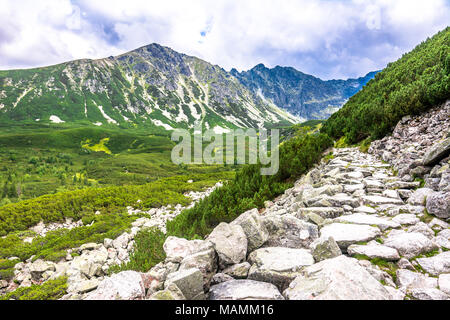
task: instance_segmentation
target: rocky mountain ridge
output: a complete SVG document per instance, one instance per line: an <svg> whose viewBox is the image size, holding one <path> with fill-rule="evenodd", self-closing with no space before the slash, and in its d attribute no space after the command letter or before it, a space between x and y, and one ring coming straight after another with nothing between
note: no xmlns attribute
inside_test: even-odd
<svg viewBox="0 0 450 320"><path fill-rule="evenodd" d="M298 119L269 102L264 101L241 85L238 80L221 68L194 57L188 56L157 44L151 44L116 57L94 60L77 60L53 66L35 69L0 71L0 121L40 121L57 123L70 122L78 122L97 125L119 125L126 128L142 125L157 127L169 130L177 127L192 128L196 125L202 125L206 128L215 128L219 131L224 128L247 127L257 127L266 124L290 124L298 121Z"/></svg>
<svg viewBox="0 0 450 320"><path fill-rule="evenodd" d="M371 72L364 76L356 79L338 80L332 80L324 81L316 77L301 72L291 67L282 67L268 68L260 64L247 71L239 72L235 69L231 69L231 74L237 78L240 82L254 93L267 101L271 101L278 106L303 119L309 120L314 119L326 119L333 113L341 108L349 98L362 89L365 84L373 78L379 71Z"/></svg>

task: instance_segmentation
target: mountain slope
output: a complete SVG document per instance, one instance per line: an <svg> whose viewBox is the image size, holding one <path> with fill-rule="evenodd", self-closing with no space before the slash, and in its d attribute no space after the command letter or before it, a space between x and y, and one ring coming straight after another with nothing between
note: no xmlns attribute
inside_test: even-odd
<svg viewBox="0 0 450 320"><path fill-rule="evenodd" d="M262 99L248 90L224 70L197 58L178 53L168 48L154 43L119 56L96 60L79 60L42 68L23 70L0 71L0 122L23 121L81 122L99 125L111 124L126 127L139 125L163 127L167 129L178 127L191 128L196 124L201 123L207 128L255 127L267 123L289 124L297 121L297 119Z"/></svg>
<svg viewBox="0 0 450 320"><path fill-rule="evenodd" d="M361 90L348 101L341 110L331 116L325 124L322 131L335 138L345 137L350 144L368 138L377 139L389 133L402 117L409 115L417 115L445 101L450 98L450 26L421 43L414 49L395 62L391 63Z"/></svg>
<svg viewBox="0 0 450 320"><path fill-rule="evenodd" d="M272 69L266 68L262 63L249 70L240 73L234 69L230 72L253 92L265 100L269 100L293 114L305 119L322 119L327 118L333 113L337 111L347 100L350 97L360 90L366 83L374 77L377 72L370 72L366 76L356 79L324 81L315 77L301 72L291 67L282 67L278 66Z"/></svg>

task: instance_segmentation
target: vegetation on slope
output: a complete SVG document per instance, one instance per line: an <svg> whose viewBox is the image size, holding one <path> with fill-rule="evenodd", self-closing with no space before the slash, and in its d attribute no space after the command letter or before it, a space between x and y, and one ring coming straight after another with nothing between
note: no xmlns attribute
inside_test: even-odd
<svg viewBox="0 0 450 320"><path fill-rule="evenodd" d="M450 98L450 27L447 28L421 44L397 61L390 64L372 80L359 92L349 99L342 109L332 115L324 125L322 131L336 139L344 136L347 143L354 143L369 137L373 139L378 139L389 133L403 116L418 114Z"/></svg>

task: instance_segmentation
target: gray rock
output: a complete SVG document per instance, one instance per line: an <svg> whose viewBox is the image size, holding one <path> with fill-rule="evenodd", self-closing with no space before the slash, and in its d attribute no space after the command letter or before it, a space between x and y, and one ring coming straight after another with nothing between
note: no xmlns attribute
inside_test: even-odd
<svg viewBox="0 0 450 320"><path fill-rule="evenodd" d="M38 281L46 271L55 271L55 266L53 263L45 261L38 259L30 265L30 270L31 276L34 280Z"/></svg>
<svg viewBox="0 0 450 320"><path fill-rule="evenodd" d="M145 290L142 278L139 272L131 271L124 271L105 278L102 282L100 282L96 290L91 292L86 296L85 300L140 300L145 298Z"/></svg>
<svg viewBox="0 0 450 320"><path fill-rule="evenodd" d="M400 289L406 292L410 292L410 290L420 288L435 288L437 285L437 279L430 277L419 272L416 272L404 269L400 269L396 271L396 283Z"/></svg>
<svg viewBox="0 0 450 320"><path fill-rule="evenodd" d="M166 254L166 261L177 263L179 263L186 257L193 254L215 248L211 242L202 240L191 240L191 241L181 238L171 236L166 239L163 248Z"/></svg>
<svg viewBox="0 0 450 320"><path fill-rule="evenodd" d="M446 192L438 192L434 193L427 198L426 205L427 210L429 213L434 215L440 218L446 219L450 217L450 191Z"/></svg>
<svg viewBox="0 0 450 320"><path fill-rule="evenodd" d="M449 300L450 298L448 295L441 291L436 288L415 288L410 291L410 295L414 298L420 300Z"/></svg>
<svg viewBox="0 0 450 320"><path fill-rule="evenodd" d="M231 225L237 224L241 226L247 238L247 247L248 253L256 249L261 247L269 238L269 234L261 218L257 209L256 208L245 212L232 222Z"/></svg>
<svg viewBox="0 0 450 320"><path fill-rule="evenodd" d="M248 262L244 262L242 263L233 265L223 270L223 274L224 273L233 277L233 278L240 279L247 278L249 270L251 266Z"/></svg>
<svg viewBox="0 0 450 320"><path fill-rule="evenodd" d="M267 282L271 283L277 286L280 291L284 290L294 278L298 275L301 268L305 266L311 265L314 263L314 259L308 250L279 247L274 247L270 248L262 248L255 251L250 254L248 259L251 264L253 264L249 271L248 278L252 280Z"/></svg>
<svg viewBox="0 0 450 320"><path fill-rule="evenodd" d="M250 280L234 280L232 281L227 281L211 287L210 294L210 300L284 300L283 296L282 296L278 290L274 285L269 283L261 282Z"/></svg>
<svg viewBox="0 0 450 320"><path fill-rule="evenodd" d="M450 295L450 273L446 274L443 274L439 275L438 282L439 289L448 295Z"/></svg>
<svg viewBox="0 0 450 320"><path fill-rule="evenodd" d="M416 190L412 194L407 201L408 204L415 205L420 205L425 206L427 197L433 194L435 191L429 188L420 188Z"/></svg>
<svg viewBox="0 0 450 320"><path fill-rule="evenodd" d="M300 276L297 277L284 292L284 296L290 300L388 300L393 299L389 291L366 270L358 264L358 260L341 255L335 258L325 260L305 268Z"/></svg>
<svg viewBox="0 0 450 320"><path fill-rule="evenodd" d="M219 264L222 269L229 265L240 263L245 260L247 253L247 238L241 226L239 225L233 225L225 223L220 223L210 234L207 239L214 244L214 247L219 257Z"/></svg>
<svg viewBox="0 0 450 320"><path fill-rule="evenodd" d="M392 217L392 221L402 225L412 225L416 224L420 221L418 217L417 219L417 216L413 214L398 214L400 215L396 215L393 219Z"/></svg>
<svg viewBox="0 0 450 320"><path fill-rule="evenodd" d="M223 282L230 281L234 280L235 279L231 276L227 274L223 273L218 273L213 276L211 281L211 285L215 285Z"/></svg>
<svg viewBox="0 0 450 320"><path fill-rule="evenodd" d="M194 268L190 269L178 271L169 275L165 283L165 289L167 289L171 284L175 284L180 290L184 296L188 300L204 300L205 298L203 287L203 276L200 270Z"/></svg>
<svg viewBox="0 0 450 320"><path fill-rule="evenodd" d="M435 144L428 150L424 156L423 163L423 165L428 166L438 163L441 159L445 158L450 152L450 138L447 138Z"/></svg>
<svg viewBox="0 0 450 320"><path fill-rule="evenodd" d="M432 257L426 258L419 258L416 260L419 264L425 271L431 275L435 276L439 276L441 274L446 273L450 273L450 251L446 251Z"/></svg>
<svg viewBox="0 0 450 320"><path fill-rule="evenodd" d="M263 219L265 225L269 233L269 240L263 245L266 247L277 247L300 248L308 248L313 241L318 238L318 226L301 220L291 215L284 215L282 216L268 216Z"/></svg>
<svg viewBox="0 0 450 320"><path fill-rule="evenodd" d="M339 223L335 223L324 226L321 230L321 237L327 238L332 237L343 251L346 251L347 247L353 244L360 242L364 242L372 240L381 234L380 230L381 229L366 225L362 225Z"/></svg>
<svg viewBox="0 0 450 320"><path fill-rule="evenodd" d="M363 200L365 204L373 205L374 206L378 206L387 204L402 205L404 204L402 200L397 198L392 198L384 197L376 195L370 195L366 196L363 196L362 199Z"/></svg>
<svg viewBox="0 0 450 320"><path fill-rule="evenodd" d="M396 221L387 220L387 219L379 217L373 215L369 215L362 213L356 213L354 214L340 217L336 219L337 222L341 222L357 224L364 225L374 225L378 227L382 230L385 230L389 228L399 228L400 224Z"/></svg>
<svg viewBox="0 0 450 320"><path fill-rule="evenodd" d="M341 208L329 207L310 207L306 208L299 208L299 215L301 216L297 216L300 218L304 216L308 216L311 214L316 214L323 218L324 219L331 218L335 218L343 214L344 212L345 211Z"/></svg>
<svg viewBox="0 0 450 320"><path fill-rule="evenodd" d="M218 267L216 251L212 248L206 250L196 253L190 255L186 257L181 261L180 265L179 270L185 270L195 268L199 269L202 272L204 280L204 286L205 290L208 290L212 278L216 272Z"/></svg>
<svg viewBox="0 0 450 320"><path fill-rule="evenodd" d="M347 248L348 254L352 256L357 255L364 255L372 259L375 258L380 258L384 260L391 261L396 261L400 259L400 257L396 249L382 245L368 244L370 245L352 245Z"/></svg>
<svg viewBox="0 0 450 320"><path fill-rule="evenodd" d="M423 234L414 232L408 233L404 232L394 233L391 232L388 237L384 242L384 245L396 249L400 255L409 259L414 257L420 254L426 253L431 251L437 249L437 245L435 244L425 236Z"/></svg>
<svg viewBox="0 0 450 320"><path fill-rule="evenodd" d="M313 257L316 262L319 262L323 260L333 258L338 256L342 254L341 250L336 242L333 237L324 238L326 237L321 237L316 240L311 244L310 248L312 252Z"/></svg>

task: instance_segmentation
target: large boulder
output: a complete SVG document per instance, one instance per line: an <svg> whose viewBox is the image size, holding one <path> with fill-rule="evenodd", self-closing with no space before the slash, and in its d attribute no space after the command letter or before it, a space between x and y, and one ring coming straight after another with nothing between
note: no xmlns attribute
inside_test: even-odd
<svg viewBox="0 0 450 320"><path fill-rule="evenodd" d="M105 278L98 286L96 290L91 292L86 296L85 300L140 300L145 298L145 290L142 277L140 273L133 271L124 271Z"/></svg>
<svg viewBox="0 0 450 320"><path fill-rule="evenodd" d="M149 298L149 300L186 300L185 296L183 294L179 288L174 284L172 282L166 289L153 293Z"/></svg>
<svg viewBox="0 0 450 320"><path fill-rule="evenodd" d="M309 248L309 246L316 238L317 240L319 234L317 225L306 222L290 215L276 215L264 217L263 221L269 232L269 240L263 245L266 247L277 247L300 248Z"/></svg>
<svg viewBox="0 0 450 320"><path fill-rule="evenodd" d="M446 251L432 257L426 258L419 258L416 260L423 269L428 273L433 276L438 276L445 273L450 273L450 251Z"/></svg>
<svg viewBox="0 0 450 320"><path fill-rule="evenodd" d="M179 238L171 236L166 239L163 248L166 254L166 261L170 262L179 263L185 258L190 255L211 249L214 247L212 243L208 241L200 240L187 240L183 238Z"/></svg>
<svg viewBox="0 0 450 320"><path fill-rule="evenodd" d="M220 223L210 234L207 239L212 242L219 258L219 265L222 269L229 265L237 264L245 260L247 253L247 238L242 227L237 224L233 225L225 223Z"/></svg>
<svg viewBox="0 0 450 320"><path fill-rule="evenodd" d="M416 190L415 190L409 198L408 197L407 203L413 205L419 205L424 206L426 203L426 199L435 192L433 189L427 188L420 188Z"/></svg>
<svg viewBox="0 0 450 320"><path fill-rule="evenodd" d="M424 166L428 166L433 165L437 163L448 155L450 154L450 137L449 137L435 144L428 150L424 156L423 160L423 164Z"/></svg>
<svg viewBox="0 0 450 320"><path fill-rule="evenodd" d="M279 247L273 247L269 248L261 248L251 253L248 258L249 262L253 264L249 271L248 278L252 280L267 282L271 283L277 286L280 291L284 290L294 278L298 275L301 268L307 266L314 264L314 258L308 250Z"/></svg>
<svg viewBox="0 0 450 320"><path fill-rule="evenodd" d="M227 281L211 287L210 294L210 300L284 300L283 297L274 285L269 283L250 280L235 280L231 281Z"/></svg>
<svg viewBox="0 0 450 320"><path fill-rule="evenodd" d="M446 191L448 192L437 192L432 194L427 198L426 205L427 210L429 213L434 215L440 218L445 219L450 218L450 191Z"/></svg>
<svg viewBox="0 0 450 320"><path fill-rule="evenodd" d="M335 223L324 226L321 230L321 237L327 238L332 237L337 243L341 249L345 251L349 245L354 244L360 242L366 242L372 240L380 235L381 235L380 229L378 228L366 225L362 225L342 223Z"/></svg>
<svg viewBox="0 0 450 320"><path fill-rule="evenodd" d="M42 276L45 272L51 272L55 271L55 266L53 263L45 261L38 259L30 265L30 270L31 276L34 280L39 281Z"/></svg>
<svg viewBox="0 0 450 320"><path fill-rule="evenodd" d="M210 248L203 251L192 254L186 257L181 261L180 265L179 270L185 270L195 268L199 269L202 273L204 280L204 289L208 290L212 278L216 272L218 267L216 251L212 248Z"/></svg>
<svg viewBox="0 0 450 320"><path fill-rule="evenodd" d="M300 276L297 277L284 292L283 295L290 300L388 300L393 299L391 295L382 284L378 281L364 268L360 265L356 259L341 255L341 256L325 260L305 268Z"/></svg>
<svg viewBox="0 0 450 320"><path fill-rule="evenodd" d="M169 275L165 283L165 289L169 288L171 284L175 285L179 288L183 295L187 300L204 300L205 298L203 287L203 276L199 269L194 268L190 269L178 271Z"/></svg>
<svg viewBox="0 0 450 320"><path fill-rule="evenodd" d="M256 208L245 212L232 222L231 225L236 225L236 224L241 226L247 238L247 249L249 253L259 248L267 241L269 237L269 233L262 220L257 209Z"/></svg>
<svg viewBox="0 0 450 320"><path fill-rule="evenodd" d="M400 255L404 257L409 259L421 254L429 252L434 250L438 248L436 244L434 243L424 235L420 233L414 232L391 232L388 237L384 242L384 245L393 248L397 250Z"/></svg>

